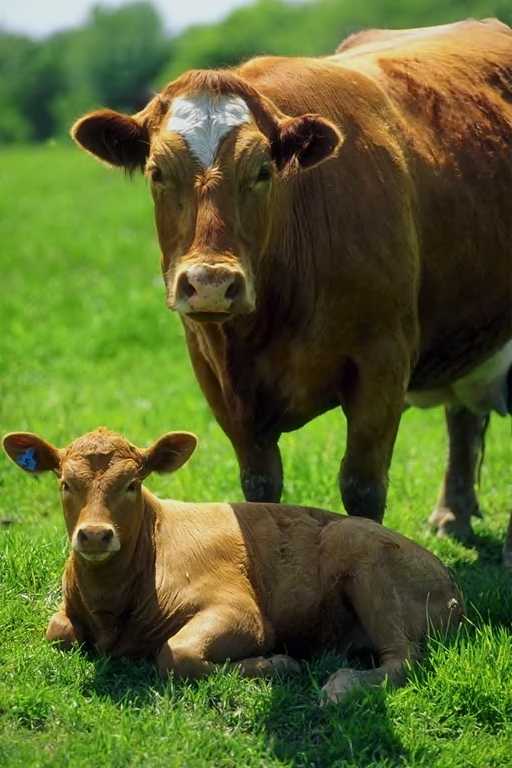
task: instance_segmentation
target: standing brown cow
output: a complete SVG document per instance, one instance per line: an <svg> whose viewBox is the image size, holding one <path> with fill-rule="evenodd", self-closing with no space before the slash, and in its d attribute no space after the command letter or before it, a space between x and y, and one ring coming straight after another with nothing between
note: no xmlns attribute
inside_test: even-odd
<svg viewBox="0 0 512 768"><path fill-rule="evenodd" d="M283 482L278 442L281 432L296 429L322 412L341 405L348 421L347 445L339 482L348 513L382 519L392 450L405 401L420 405L446 404L451 458L435 521L441 532L469 535L471 514L478 509L472 483L485 418L492 409L504 414L511 411L512 315L512 30L495 20L404 32L377 31L350 38L344 51L326 58L256 58L233 70L188 72L170 84L139 113L131 117L105 109L86 115L75 124L72 135L79 144L108 164L146 171L152 189L168 306L181 314L193 365L204 394L237 452L246 499L279 500Z"/></svg>

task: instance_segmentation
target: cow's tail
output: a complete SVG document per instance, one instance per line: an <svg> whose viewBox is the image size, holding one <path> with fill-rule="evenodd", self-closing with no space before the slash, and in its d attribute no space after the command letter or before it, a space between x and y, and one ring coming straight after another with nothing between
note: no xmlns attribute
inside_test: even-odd
<svg viewBox="0 0 512 768"><path fill-rule="evenodd" d="M480 441L480 448L477 469L477 484L480 488L481 478L481 473L485 458L486 444L486 436L490 421L490 414L488 413L483 417L483 421L481 434ZM481 512L475 514L475 516L482 517Z"/></svg>

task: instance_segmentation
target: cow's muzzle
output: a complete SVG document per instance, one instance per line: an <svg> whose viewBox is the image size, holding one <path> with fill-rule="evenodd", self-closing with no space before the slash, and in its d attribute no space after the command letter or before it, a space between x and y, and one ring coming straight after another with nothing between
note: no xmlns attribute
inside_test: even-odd
<svg viewBox="0 0 512 768"><path fill-rule="evenodd" d="M254 302L249 298L246 278L241 270L223 265L198 264L181 270L176 277L174 295L169 303L170 307L185 315L198 320L221 321L233 314L244 314L254 310Z"/></svg>
<svg viewBox="0 0 512 768"><path fill-rule="evenodd" d="M101 523L97 524L84 524L79 526L75 532L72 541L72 547L74 551L80 554L83 558L92 562L101 562L107 559L120 549L120 543L119 538L112 525Z"/></svg>

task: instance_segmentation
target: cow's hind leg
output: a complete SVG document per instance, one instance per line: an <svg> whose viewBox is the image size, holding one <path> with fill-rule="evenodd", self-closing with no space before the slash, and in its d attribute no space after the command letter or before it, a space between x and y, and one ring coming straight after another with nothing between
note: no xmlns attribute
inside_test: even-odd
<svg viewBox="0 0 512 768"><path fill-rule="evenodd" d="M472 538L471 516L481 516L475 488L478 465L483 455L484 439L489 417L475 414L464 408L446 408L445 412L449 443L447 468L436 507L429 519L429 523L437 530L438 536L452 536L462 541L468 541Z"/></svg>

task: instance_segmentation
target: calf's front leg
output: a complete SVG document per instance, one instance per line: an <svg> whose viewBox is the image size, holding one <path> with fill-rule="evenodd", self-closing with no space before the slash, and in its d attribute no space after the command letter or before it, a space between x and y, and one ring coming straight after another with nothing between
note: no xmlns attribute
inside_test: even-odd
<svg viewBox="0 0 512 768"><path fill-rule="evenodd" d="M159 652L156 661L159 672L163 675L172 674L179 678L194 679L210 674L219 665L229 660L234 662L242 675L257 677L263 676L292 667L292 661L282 662L289 657L271 657L267 659L258 656L271 648L272 632L255 610L248 613L224 606L217 606L198 613L174 635L165 642Z"/></svg>
<svg viewBox="0 0 512 768"><path fill-rule="evenodd" d="M54 614L50 620L46 633L46 639L50 642L57 644L62 650L69 650L75 644L83 641L83 634L79 626L75 623L73 623L66 613L64 608L62 608Z"/></svg>

